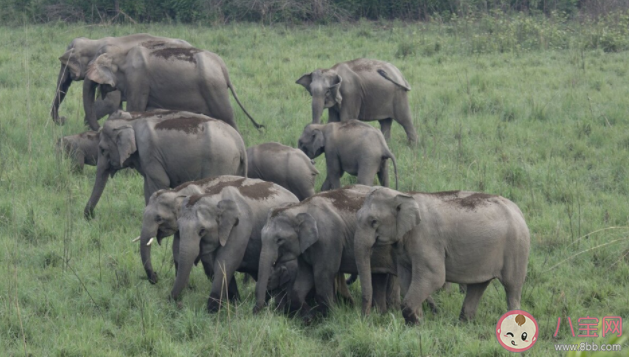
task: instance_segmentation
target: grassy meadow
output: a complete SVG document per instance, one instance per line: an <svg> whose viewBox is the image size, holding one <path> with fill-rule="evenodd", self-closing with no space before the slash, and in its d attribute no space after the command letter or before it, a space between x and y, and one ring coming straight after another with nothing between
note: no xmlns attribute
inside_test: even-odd
<svg viewBox="0 0 629 357"><path fill-rule="evenodd" d="M504 27L488 33L484 24L470 23L453 25L391 22L360 22L352 25L270 26L247 24L206 27L174 25L91 26L55 24L0 29L0 338L0 356L495 356L510 354L497 343L494 328L507 307L501 283L493 281L480 302L476 319L468 324L457 321L464 296L455 289L434 294L442 313L433 316L426 307L421 326L407 328L399 311L362 317L358 307L338 306L328 318L308 326L269 310L253 316L254 284L241 286L244 302L209 316L204 309L210 286L200 267L193 270L190 286L183 294L183 309L167 300L174 278L169 238L163 246L153 248L153 263L161 278L157 286L147 283L136 244L129 243L140 232L143 204L142 177L132 172L120 173L110 180L91 222L83 219L83 209L93 186L95 168L87 166L83 173L72 173L70 162L55 155L54 144L59 137L84 131L80 83L74 82L59 112L68 118L65 126L54 125L49 114L59 67L58 58L74 37L97 38L143 32L184 39L198 47L218 53L225 61L239 97L251 114L268 129L259 135L232 99L238 124L247 146L275 140L293 146L311 117L309 94L294 81L305 73L361 56L394 62L412 86L409 98L419 144L415 148L408 146L403 129L394 122L390 146L398 160L401 190L430 191L465 189L503 195L520 206L531 230L531 253L521 307L537 318L540 330L538 343L524 355L535 356L557 355L553 343L603 343L595 338L573 338L564 322L571 316L576 331L578 318L615 315L625 318L625 334L629 332L629 65L626 52L604 52L607 47L587 46L586 25L568 24L552 27L547 37L515 36ZM325 159L319 157L317 190L325 178ZM356 302L361 300L359 283L350 286ZM563 319L559 337L553 338L559 316ZM629 345L625 336L622 355L628 356ZM346 175L342 183L355 182Z"/></svg>

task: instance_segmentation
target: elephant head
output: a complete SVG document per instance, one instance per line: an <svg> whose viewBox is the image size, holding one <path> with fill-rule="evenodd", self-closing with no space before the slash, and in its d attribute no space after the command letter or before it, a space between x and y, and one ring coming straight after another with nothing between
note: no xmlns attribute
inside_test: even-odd
<svg viewBox="0 0 629 357"><path fill-rule="evenodd" d="M170 295L174 300L178 297L188 281L192 267L200 259L205 262L215 252L225 247L228 243L236 240L240 237L249 237L251 233L253 216L252 211L240 195L237 188L231 187L226 187L218 194L195 195L183 201L181 207L181 214L177 221L180 236L179 257L179 266L176 279ZM215 279L221 275L220 266L218 271L214 270Z"/></svg>
<svg viewBox="0 0 629 357"><path fill-rule="evenodd" d="M368 314L371 307L372 290L371 275L371 249L377 243L381 245L386 244L393 244L402 240L405 235L420 223L419 206L413 197L388 188L376 188L368 195L363 205L357 212L357 226L354 241L355 256L362 289L363 313Z"/></svg>
<svg viewBox="0 0 629 357"><path fill-rule="evenodd" d="M129 120L111 120L111 117L105 124L100 133L100 137L98 149L98 154L96 178L91 196L85 208L84 213L86 218L92 217L94 208L97 204L103 191L109 176L113 176L117 171L125 167L129 166L131 156L137 153L135 131ZM123 113L119 111L116 115L124 117L126 115L131 118L129 113Z"/></svg>
<svg viewBox="0 0 629 357"><path fill-rule="evenodd" d="M97 130L98 126L95 107L96 88L99 87L103 98L106 94L119 88L118 74L119 67L117 59L125 55L121 48L111 45L101 50L103 53L90 62L84 75L85 79L83 86L83 102L86 116L85 120L93 130Z"/></svg>
<svg viewBox="0 0 629 357"><path fill-rule="evenodd" d="M318 69L310 73L302 75L296 82L306 88L312 97L312 123L320 123L321 116L324 109L341 105L342 99L341 90L342 78L335 70L329 69Z"/></svg>
<svg viewBox="0 0 629 357"><path fill-rule="evenodd" d="M151 283L155 284L158 280L157 273L153 271L151 260L151 244L155 238L160 245L163 238L170 236L176 233L178 229L177 219L180 215L181 207L183 200L190 196L203 194L203 190L198 185L189 185L180 191L168 190L160 190L152 194L147 205L144 210L141 234L138 238L140 241L140 251L142 262L148 278Z"/></svg>
<svg viewBox="0 0 629 357"><path fill-rule="evenodd" d="M326 141L324 130L324 125L318 124L308 124L304 129L298 141L298 148L304 152L310 159L314 159L320 155L325 151L325 147Z"/></svg>
<svg viewBox="0 0 629 357"><path fill-rule="evenodd" d="M262 247L260 257L258 273L258 280L256 286L256 305L253 311L258 311L265 306L265 297L271 283L278 280L290 281L294 279L296 264L288 264L294 261L311 246L318 241L319 235L316 221L312 215L308 213L290 214L284 207L272 210L262 231ZM286 278L276 276L271 279L271 273L275 274L284 273ZM273 268L286 265L288 271Z"/></svg>

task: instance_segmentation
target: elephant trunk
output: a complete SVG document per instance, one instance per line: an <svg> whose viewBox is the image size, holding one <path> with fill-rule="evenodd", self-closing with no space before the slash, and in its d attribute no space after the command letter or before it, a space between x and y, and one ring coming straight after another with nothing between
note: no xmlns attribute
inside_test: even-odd
<svg viewBox="0 0 629 357"><path fill-rule="evenodd" d="M58 111L60 105L64 99L69 88L72 82L69 70L66 66L62 65L59 72L55 96L51 110L51 114L53 121L57 124L63 124L63 118L59 118Z"/></svg>
<svg viewBox="0 0 629 357"><path fill-rule="evenodd" d="M263 247L260 256L258 274L258 278L255 290L256 298L256 304L254 308L254 312L260 311L265 305L267 288L273 265L278 256L277 248L268 245Z"/></svg>
<svg viewBox="0 0 629 357"><path fill-rule="evenodd" d="M89 220L94 217L94 210L103 192L109 177L110 171L108 162L106 157L102 156L99 152L97 163L96 177L91 195L86 205L84 210L84 214L85 218Z"/></svg>
<svg viewBox="0 0 629 357"><path fill-rule="evenodd" d="M326 98L313 95L312 100L312 122L318 124L321 122L321 118L324 108L325 99Z"/></svg>
<svg viewBox="0 0 629 357"><path fill-rule="evenodd" d="M181 236L179 252L179 260L177 274L171 293L171 298L176 300L186 285L187 285L192 268L196 259L199 255L200 249L200 239L189 239L193 237L186 237L184 233L180 231Z"/></svg>
<svg viewBox="0 0 629 357"><path fill-rule="evenodd" d="M158 282L157 274L153 270L151 262L151 246L148 244L151 238L155 237L157 234L157 227L148 227L148 224L144 223L143 226L140 237L140 252L142 263L150 283L154 284Z"/></svg>
<svg viewBox="0 0 629 357"><path fill-rule="evenodd" d="M359 227L356 232L354 242L355 257L359 276L362 290L362 312L366 315L370 313L372 301L372 291L373 293L371 277L371 250L375 242L375 232L372 230Z"/></svg>
<svg viewBox="0 0 629 357"><path fill-rule="evenodd" d="M96 115L94 103L95 103L96 90L98 83L92 81L86 78L85 77L83 85L83 102L85 114L84 122L93 130L98 130L99 126Z"/></svg>

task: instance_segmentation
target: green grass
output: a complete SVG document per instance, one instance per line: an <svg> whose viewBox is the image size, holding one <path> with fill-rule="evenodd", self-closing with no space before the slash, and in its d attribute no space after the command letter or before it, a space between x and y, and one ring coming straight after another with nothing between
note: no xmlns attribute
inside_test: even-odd
<svg viewBox="0 0 629 357"><path fill-rule="evenodd" d="M83 220L83 208L91 192L95 169L89 166L82 174L72 174L69 161L55 157L54 144L58 137L84 131L80 84L74 84L59 113L68 117L66 126L55 126L49 118L60 56L74 36L95 38L141 32L180 38L223 56L240 99L257 120L267 126L266 134L258 134L234 102L238 125L248 146L274 140L293 146L311 116L309 94L293 81L305 73L360 56L387 60L399 67L412 87L410 103L420 142L417 148L408 147L402 127L394 123L390 145L399 162L401 190L433 191L466 189L503 195L517 203L525 214L532 235L529 271L522 298L522 308L536 317L540 327L539 342L526 354L537 357L555 354L553 343L595 342L571 337L563 326L558 340L552 337L559 318L617 315L629 320L629 202L629 86L627 53L605 53L603 49L583 50L580 26L574 23L562 46L529 46L531 39L482 37L481 25L471 24L454 28L446 25L360 22L356 25L298 27L242 25L215 27L149 25L106 27L57 24L3 29L0 33L0 274L0 354L12 356L202 356L214 355L299 356L484 356L507 355L495 339L494 326L506 309L504 290L494 281L481 300L476 320L460 324L458 316L463 297L455 289L434 294L442 314L427 313L420 327L406 328L399 311L362 318L358 307L338 307L329 318L309 326L270 311L252 316L254 285L243 286L244 302L211 316L204 309L210 286L201 269L194 270L180 310L167 299L174 277L169 246L154 248L154 264L162 279L156 286L146 281L136 245L129 241L139 234L143 204L141 176L121 173L109 182L92 222ZM324 157L317 159L319 188L325 176ZM357 283L350 288L357 302L361 293ZM356 181L345 176L343 184Z"/></svg>

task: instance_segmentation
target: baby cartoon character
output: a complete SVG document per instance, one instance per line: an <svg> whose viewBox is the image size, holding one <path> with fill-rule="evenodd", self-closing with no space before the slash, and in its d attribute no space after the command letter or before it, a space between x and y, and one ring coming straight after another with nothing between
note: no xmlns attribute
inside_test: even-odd
<svg viewBox="0 0 629 357"><path fill-rule="evenodd" d="M537 340L538 332L538 326L536 320L527 312L519 310L514 310L508 312L502 316L497 325L496 334L498 340L503 347L508 350L514 352L522 352L532 347Z"/></svg>

